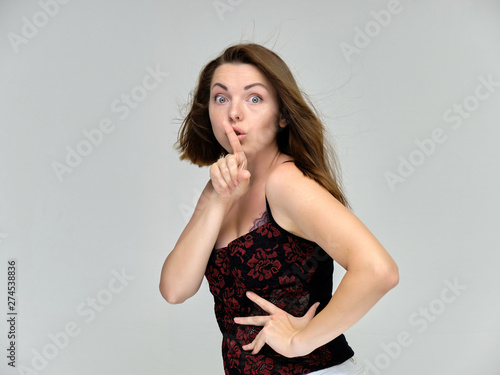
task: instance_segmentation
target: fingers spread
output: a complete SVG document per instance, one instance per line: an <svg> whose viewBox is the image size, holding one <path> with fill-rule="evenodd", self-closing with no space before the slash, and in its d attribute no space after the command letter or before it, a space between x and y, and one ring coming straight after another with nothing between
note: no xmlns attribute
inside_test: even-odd
<svg viewBox="0 0 500 375"><path fill-rule="evenodd" d="M245 345L241 346L243 350L248 351L252 350L252 354L254 355L258 353L266 343L266 340L264 335L262 331L256 336L256 337L252 343Z"/></svg>
<svg viewBox="0 0 500 375"><path fill-rule="evenodd" d="M266 340L263 338L259 338L254 341L255 343L253 347L253 349L252 354L254 355L258 353L266 343Z"/></svg>
<svg viewBox="0 0 500 375"><path fill-rule="evenodd" d="M269 320L271 316L252 316L250 317L238 317L234 318L234 320L237 324L246 325L264 326Z"/></svg>
<svg viewBox="0 0 500 375"><path fill-rule="evenodd" d="M258 305L270 314L274 314L278 312L283 311L270 302L252 292L248 291L246 294L248 298Z"/></svg>

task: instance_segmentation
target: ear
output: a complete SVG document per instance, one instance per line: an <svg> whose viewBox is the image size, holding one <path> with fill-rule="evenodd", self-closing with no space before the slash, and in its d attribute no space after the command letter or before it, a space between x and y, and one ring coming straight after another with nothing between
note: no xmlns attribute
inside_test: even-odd
<svg viewBox="0 0 500 375"><path fill-rule="evenodd" d="M288 125L288 122L286 118L282 115L280 117L279 123L279 127L283 129Z"/></svg>
<svg viewBox="0 0 500 375"><path fill-rule="evenodd" d="M283 108L282 112L280 116L279 125L279 127L283 129L289 124L289 120L290 116L286 108Z"/></svg>

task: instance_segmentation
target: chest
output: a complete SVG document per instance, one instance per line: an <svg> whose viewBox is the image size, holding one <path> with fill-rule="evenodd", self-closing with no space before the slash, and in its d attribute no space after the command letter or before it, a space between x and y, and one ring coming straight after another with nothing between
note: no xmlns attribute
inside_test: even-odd
<svg viewBox="0 0 500 375"><path fill-rule="evenodd" d="M310 241L299 241L287 234L282 233L275 225L269 217L264 224L251 231L230 241L227 246L214 249L209 262L208 273L224 279L225 286L243 284L249 287L260 289L265 289L275 284L279 284L289 277L293 280L308 280L317 270L320 263L325 260L324 253L320 247Z"/></svg>
<svg viewBox="0 0 500 375"><path fill-rule="evenodd" d="M266 207L264 190L260 191L257 191L246 194L244 198L239 201L233 206L224 219L221 226L215 246L216 249L226 247L230 242L255 229L266 221Z"/></svg>

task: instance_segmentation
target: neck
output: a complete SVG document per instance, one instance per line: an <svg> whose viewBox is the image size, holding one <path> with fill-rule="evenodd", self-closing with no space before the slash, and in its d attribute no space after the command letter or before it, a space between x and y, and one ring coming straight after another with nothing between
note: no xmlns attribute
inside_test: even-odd
<svg viewBox="0 0 500 375"><path fill-rule="evenodd" d="M265 181L270 172L276 164L281 154L275 146L273 149L265 151L260 152L255 155L247 155L247 168L251 174L250 187L253 185L257 185Z"/></svg>

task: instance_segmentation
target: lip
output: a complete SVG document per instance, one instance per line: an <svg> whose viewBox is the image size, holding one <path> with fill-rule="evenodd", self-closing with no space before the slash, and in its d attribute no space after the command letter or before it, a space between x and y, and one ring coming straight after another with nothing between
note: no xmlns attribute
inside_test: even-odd
<svg viewBox="0 0 500 375"><path fill-rule="evenodd" d="M238 136L245 135L246 133L240 128L236 126L234 126L233 129L237 135Z"/></svg>
<svg viewBox="0 0 500 375"><path fill-rule="evenodd" d="M237 135L237 137L240 142L245 138L246 134L241 134Z"/></svg>

